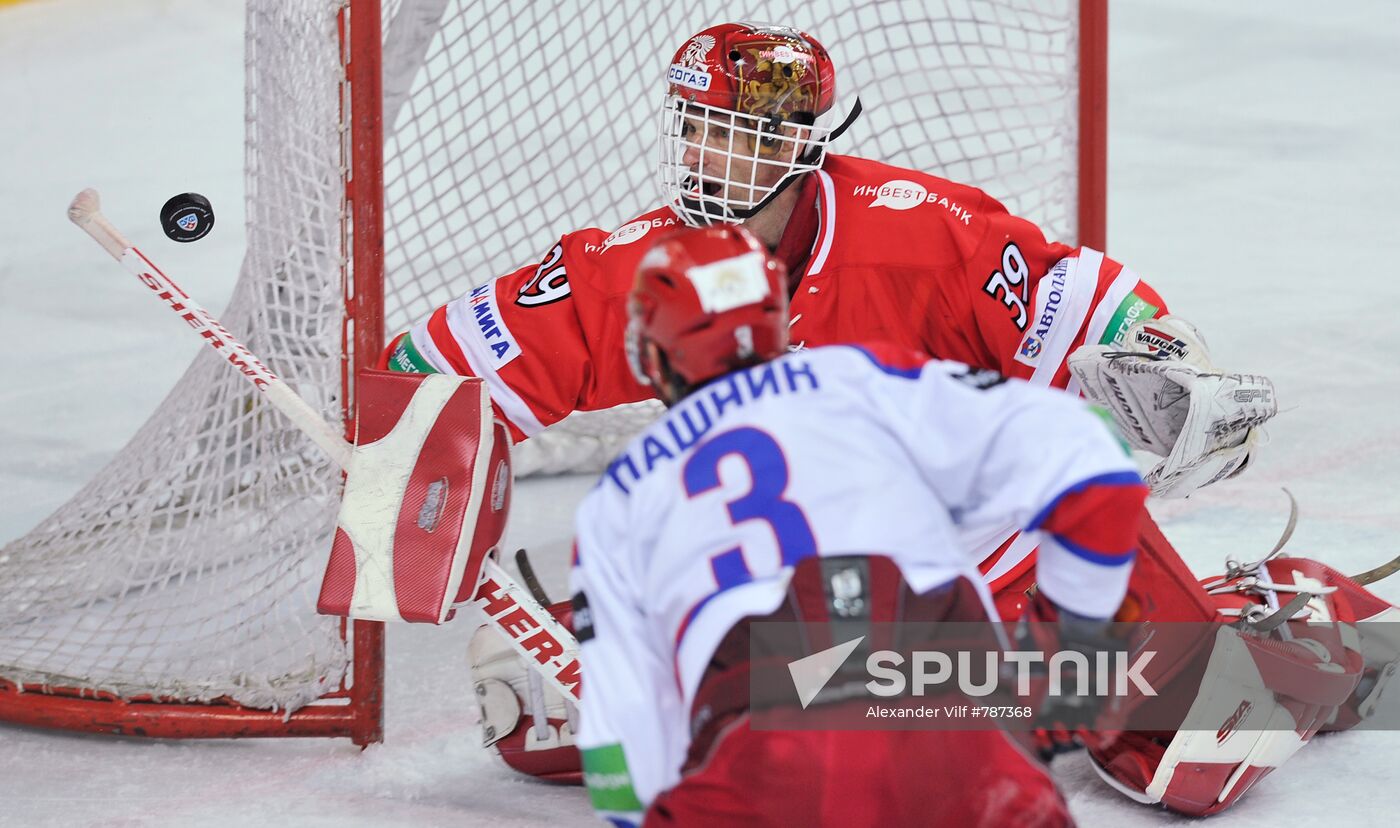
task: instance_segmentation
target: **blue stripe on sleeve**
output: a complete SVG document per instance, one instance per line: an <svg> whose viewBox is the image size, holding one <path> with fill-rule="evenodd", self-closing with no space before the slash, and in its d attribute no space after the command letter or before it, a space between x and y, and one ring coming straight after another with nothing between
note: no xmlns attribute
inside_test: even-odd
<svg viewBox="0 0 1400 828"><path fill-rule="evenodd" d="M1069 495L1097 485L1108 486L1121 486L1140 485L1144 482L1134 470L1108 473L1088 478L1065 489L1037 514L1033 520L1025 527L1027 531L1038 529L1064 498Z"/></svg>
<svg viewBox="0 0 1400 828"><path fill-rule="evenodd" d="M1075 544L1059 534L1051 534L1052 538L1067 551L1079 558L1098 565L1115 567L1127 564L1134 560L1137 550L1133 549L1118 553L1100 553Z"/></svg>
<svg viewBox="0 0 1400 828"><path fill-rule="evenodd" d="M920 365L912 368L902 368L889 365L882 362L870 351L863 347L856 345L851 345L853 349L864 355L878 369L887 374L907 379L916 379L920 377L924 366Z"/></svg>

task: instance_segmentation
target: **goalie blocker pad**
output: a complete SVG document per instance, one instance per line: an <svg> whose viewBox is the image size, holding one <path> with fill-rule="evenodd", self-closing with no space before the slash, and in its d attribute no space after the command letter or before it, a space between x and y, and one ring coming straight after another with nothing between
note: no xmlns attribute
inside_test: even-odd
<svg viewBox="0 0 1400 828"><path fill-rule="evenodd" d="M488 394L480 378L365 370L359 374L357 388L357 442L349 468L330 557L318 602L319 613L368 620L441 623L453 617L453 604L471 599L480 581L484 563L501 538L508 513L511 487L510 438L505 425L494 421Z"/></svg>

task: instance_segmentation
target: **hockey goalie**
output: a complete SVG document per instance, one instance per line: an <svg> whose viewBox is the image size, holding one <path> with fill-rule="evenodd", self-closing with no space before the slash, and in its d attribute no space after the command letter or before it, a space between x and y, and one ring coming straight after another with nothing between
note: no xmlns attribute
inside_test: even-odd
<svg viewBox="0 0 1400 828"><path fill-rule="evenodd" d="M383 365L395 371L480 377L496 413L517 440L530 438L569 414L652 398L657 391L628 369L627 302L639 265L658 240L677 226L743 225L785 269L790 348L875 340L1081 395L1105 409L1132 447L1157 457L1143 477L1156 497L1183 497L1244 471L1262 446L1262 427L1278 410L1273 385L1265 376L1221 370L1201 333L1131 269L1095 250L1056 243L980 190L922 172L828 152L828 147L860 114L858 100L839 97L834 62L814 36L792 28L740 23L709 27L682 42L662 83L660 184L665 203L612 231L581 229L545 246L542 261L501 276L444 305L389 343ZM1288 644L1274 653L1292 674L1345 672L1353 684L1348 692L1307 699L1308 681L1275 686L1276 670L1264 670L1237 686L1191 686L1199 674L1181 671L1174 693L1239 694L1243 723L1222 740L1187 731L1134 734L1110 742L1080 733L1045 733L1041 744L1048 752L1084 742L1109 784L1135 799L1198 815L1226 809L1324 727L1345 727L1374 706L1397 655L1390 641L1347 638L1342 650ZM1232 565L1223 577L1199 583L1153 523L1142 519L1127 607L1141 620L1264 624L1259 634L1282 639L1309 622L1341 625L1394 617L1395 610L1328 567L1295 557ZM544 779L579 780L575 711L495 631L486 628L472 640L469 655L489 745L512 767ZM1043 536L1010 523L970 528L962 533L1003 618L1019 618L1034 594ZM1292 738L1248 728L1264 718L1290 717Z"/></svg>

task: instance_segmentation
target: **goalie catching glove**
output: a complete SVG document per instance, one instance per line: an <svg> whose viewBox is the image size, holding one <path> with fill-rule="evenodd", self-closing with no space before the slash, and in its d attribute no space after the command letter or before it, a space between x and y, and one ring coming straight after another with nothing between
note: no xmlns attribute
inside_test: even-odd
<svg viewBox="0 0 1400 828"><path fill-rule="evenodd" d="M1067 362L1086 399L1109 410L1132 447L1163 457L1144 477L1154 494L1166 497L1185 497L1197 489L1241 472L1263 438L1262 424L1278 413L1273 383L1261 375L1220 372L1212 365L1204 342L1194 325L1170 315L1135 323L1126 333L1124 346L1087 345L1074 352Z"/></svg>

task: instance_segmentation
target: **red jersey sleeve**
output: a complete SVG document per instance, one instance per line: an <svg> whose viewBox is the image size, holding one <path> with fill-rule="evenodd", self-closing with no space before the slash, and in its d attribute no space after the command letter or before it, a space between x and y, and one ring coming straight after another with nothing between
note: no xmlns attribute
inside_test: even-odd
<svg viewBox="0 0 1400 828"><path fill-rule="evenodd" d="M1082 344L1122 342L1123 332L1135 321L1167 313L1162 297L1130 269L1096 251L1047 241L1035 224L1008 214L999 204L992 203L985 233L969 245L966 278L944 292L934 336L936 353L1041 385L1065 388L1071 383L1066 358Z"/></svg>
<svg viewBox="0 0 1400 828"><path fill-rule="evenodd" d="M512 427L517 439L531 436L577 410L599 410L652 397L650 389L634 381L627 367L624 348L626 298L637 256L643 248L611 250L621 244L617 234L590 229L565 235L540 262L497 278L435 310L390 346L389 367L401 370L428 370L481 377L487 384L496 410Z"/></svg>

